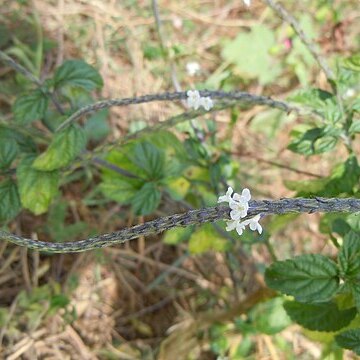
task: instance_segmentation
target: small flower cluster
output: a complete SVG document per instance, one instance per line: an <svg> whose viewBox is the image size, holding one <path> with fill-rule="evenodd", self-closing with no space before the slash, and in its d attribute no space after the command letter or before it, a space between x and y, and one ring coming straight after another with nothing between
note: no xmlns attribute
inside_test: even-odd
<svg viewBox="0 0 360 360"><path fill-rule="evenodd" d="M190 90L188 91L187 92L187 106L190 108L194 108L195 110L199 109L200 106L203 106L204 109L208 111L209 110L214 106L212 99L209 97L201 97L199 91L195 90L194 91Z"/></svg>
<svg viewBox="0 0 360 360"><path fill-rule="evenodd" d="M254 231L258 231L260 235L262 232L262 228L259 222L261 216L259 214L252 218L247 220L241 221L241 217L242 218L246 217L249 207L249 202L251 198L250 190L246 188L242 191L241 195L237 193L234 193L233 188L229 187L225 195L218 197L218 203L223 202L228 202L231 210L230 214L231 220L227 221L227 225L226 230L231 231L235 229L240 236L243 232L248 224L250 229Z"/></svg>
<svg viewBox="0 0 360 360"><path fill-rule="evenodd" d="M243 0L244 4L248 7L252 6L251 5L251 0Z"/></svg>

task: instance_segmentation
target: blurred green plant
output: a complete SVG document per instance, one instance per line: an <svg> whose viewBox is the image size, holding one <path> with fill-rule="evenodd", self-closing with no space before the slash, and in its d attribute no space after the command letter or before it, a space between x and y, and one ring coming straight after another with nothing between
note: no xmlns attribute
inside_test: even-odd
<svg viewBox="0 0 360 360"><path fill-rule="evenodd" d="M230 182L240 182L237 173L239 166L231 157L230 143L218 140L216 123L208 119L204 122L193 121L176 126L179 137L164 129L144 135L134 124L134 132L139 131L139 135L114 148L95 161L81 161L87 151L105 139L110 131L106 121L107 110L94 114L83 124L72 123L58 131L59 126L78 110L94 101L94 92L101 90L104 81L96 69L82 60L66 60L44 81L40 81L45 43L38 20L34 20L38 45L34 48L15 38L0 59L9 63L9 54L15 57L27 70L18 75L21 90L12 105L12 116L10 121L2 119L0 125L0 223L7 224L17 216L23 208L37 215L48 213L47 230L53 238L62 241L81 234L87 226L81 222L71 225L66 224L67 205L61 197L62 184L70 180L80 166L102 165L97 189L108 199L130 207L133 214L140 216L152 216L162 210L161 204L169 200L175 206L185 207L189 209L214 205L218 196ZM311 331L329 333L331 343L359 354L360 328L360 214L344 215L323 215L319 229L327 234L338 248L337 260L318 254L307 254L279 262L269 244L269 237L294 217L289 216L273 222L261 237L254 237L253 233L245 233L241 245L246 249L259 242L266 245L275 261L265 272L265 279L268 286L284 295L258 305L247 314L246 319L238 318L231 325L217 324L210 328L209 339L213 353L224 357L230 354L235 359L250 355L253 344L251 334L262 333L274 336L288 326L291 320ZM290 95L288 101L309 110L318 116L292 129L287 149L298 155L309 157L337 151L343 145L347 152L346 159L334 166L329 175L316 180L298 181L285 181L285 185L300 197L359 197L360 168L354 143L360 131L360 98L358 94L358 85L360 81L360 54L336 59L336 79L328 79L332 89L307 88ZM269 85L281 75L281 68L274 56L278 52L275 33L266 25L256 25L248 33L242 33L224 45L221 55L225 63L205 83L211 87L230 87L234 85L229 79L235 74L242 81L257 81L261 86ZM163 241L171 246L187 242L190 254L198 255L210 250L233 253L240 243L219 226L206 225L200 228L173 229L166 232ZM34 328L44 316L60 308L67 309L69 302L68 298L47 285L36 289L31 294L21 293L18 300L30 328ZM294 41L285 62L293 67L297 77L302 84L308 84L307 68L316 63L301 38L295 38L296 31L290 29L288 35ZM162 48L151 44L144 46L144 56L150 60L164 57ZM266 133L271 137L283 123L277 112L271 114L273 121ZM308 33L313 34L312 23L307 15L299 22ZM186 53L180 45L169 48L173 59ZM228 332L242 334L241 343L237 342L235 347L229 340ZM6 311L0 308L0 325L6 322ZM229 133L238 115L234 108ZM0 46L7 46L10 40L0 38ZM15 332L18 324L11 324ZM247 177L244 169L241 177ZM70 318L76 316L70 311Z"/></svg>

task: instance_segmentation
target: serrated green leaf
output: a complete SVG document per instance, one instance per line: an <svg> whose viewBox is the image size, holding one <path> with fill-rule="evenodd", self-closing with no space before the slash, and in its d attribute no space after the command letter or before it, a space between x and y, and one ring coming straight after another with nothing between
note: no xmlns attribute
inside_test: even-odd
<svg viewBox="0 0 360 360"><path fill-rule="evenodd" d="M288 147L288 149L296 153L307 155L313 155L323 153L331 150L335 147L337 142L340 135L340 129L332 129L328 127L321 128L315 128L308 130L303 133L293 130L291 134L293 138Z"/></svg>
<svg viewBox="0 0 360 360"><path fill-rule="evenodd" d="M236 39L226 44L222 52L222 57L227 61L236 65L235 71L243 77L252 79L255 78L263 85L270 83L281 73L281 70L277 63L273 60L270 54L270 49L276 43L273 31L265 25L254 25L248 33L243 32L239 33Z"/></svg>
<svg viewBox="0 0 360 360"><path fill-rule="evenodd" d="M84 148L86 144L86 136L83 129L78 124L74 124L57 133L56 133L51 143L45 152L35 159L33 166L35 169L43 171L52 171L69 165Z"/></svg>
<svg viewBox="0 0 360 360"><path fill-rule="evenodd" d="M66 85L74 87L79 87L90 91L103 86L103 81L98 71L92 66L81 60L67 60L56 70L54 78L54 83L56 88L62 87Z"/></svg>
<svg viewBox="0 0 360 360"><path fill-rule="evenodd" d="M285 294L290 295L295 297L297 301L304 302L320 302L329 300L337 291L339 287L339 278L337 266L333 261L322 255L316 254L310 254L308 255L301 255L289 260L275 262L265 271L265 280L267 285L271 288L280 291Z"/></svg>
<svg viewBox="0 0 360 360"><path fill-rule="evenodd" d="M357 313L356 308L353 307L342 311L338 309L337 304L330 302L315 304L306 304L293 301L288 301L284 303L284 307L287 313L293 321L308 329L318 331L336 331L348 325L355 317Z"/></svg>
<svg viewBox="0 0 360 360"><path fill-rule="evenodd" d="M8 137L3 134L0 127L0 169L5 169L9 168L11 164L16 157L18 153L18 146L16 140L12 137Z"/></svg>
<svg viewBox="0 0 360 360"><path fill-rule="evenodd" d="M206 224L194 232L191 236L189 240L189 249L190 253L195 254L200 254L210 250L215 251L225 251L227 247L227 241L218 234L210 224Z"/></svg>
<svg viewBox="0 0 360 360"><path fill-rule="evenodd" d="M135 196L142 186L143 183L134 179L129 179L117 177L114 176L113 178L108 177L104 178L104 180L100 185L101 190L105 196L122 204L129 204L134 196Z"/></svg>
<svg viewBox="0 0 360 360"><path fill-rule="evenodd" d="M154 182L150 182L143 185L142 187L135 195L132 199L131 202L135 214L140 215L146 215L150 214L157 209L160 202L161 197L161 193Z"/></svg>
<svg viewBox="0 0 360 360"><path fill-rule="evenodd" d="M358 355L360 355L360 328L356 328L358 329L351 329L343 332L337 335L335 338L337 344L342 347L353 351Z"/></svg>
<svg viewBox="0 0 360 360"><path fill-rule="evenodd" d="M17 186L13 180L9 179L4 181L0 183L0 222L5 222L11 220L20 212L21 206Z"/></svg>
<svg viewBox="0 0 360 360"><path fill-rule="evenodd" d="M56 196L58 192L59 176L59 172L57 171L46 172L37 170L32 167L33 158L29 157L22 160L17 167L17 175L19 191L21 202L24 208L28 209L37 215L41 214L46 212L51 202Z"/></svg>
<svg viewBox="0 0 360 360"><path fill-rule="evenodd" d="M160 179L164 176L165 155L162 151L149 142L145 141L137 144L134 150L134 154L131 158L134 163L140 168L144 171L149 178L149 180Z"/></svg>
<svg viewBox="0 0 360 360"><path fill-rule="evenodd" d="M20 132L16 130L5 127L0 125L0 141L5 138L6 139L14 139L17 145L20 152L28 153L32 153L36 152L36 145L32 139L31 137L24 135Z"/></svg>
<svg viewBox="0 0 360 360"><path fill-rule="evenodd" d="M294 94L289 97L288 100L310 107L317 110L325 108L328 101L336 102L336 98L332 93L319 89L307 89L305 90L301 90Z"/></svg>
<svg viewBox="0 0 360 360"><path fill-rule="evenodd" d="M48 96L44 92L39 89L37 89L29 93L19 96L16 100L13 106L13 112L16 120L21 124L25 125L33 121L41 119L45 114L48 107Z"/></svg>
<svg viewBox="0 0 360 360"><path fill-rule="evenodd" d="M343 244L339 252L338 257L339 266L343 276L347 279L348 278L352 278L358 276L360 277L360 235L353 231L351 231L345 236Z"/></svg>

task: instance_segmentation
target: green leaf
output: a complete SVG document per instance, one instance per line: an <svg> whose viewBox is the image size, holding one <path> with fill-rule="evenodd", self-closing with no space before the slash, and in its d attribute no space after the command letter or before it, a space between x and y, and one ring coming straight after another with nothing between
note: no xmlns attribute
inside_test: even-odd
<svg viewBox="0 0 360 360"><path fill-rule="evenodd" d="M178 201L184 199L191 185L191 183L183 177L178 177L180 178L167 178L165 183L166 185L167 190L173 199Z"/></svg>
<svg viewBox="0 0 360 360"><path fill-rule="evenodd" d="M309 197L309 195L322 193L323 190L326 189L326 186L329 181L328 177L323 179L307 180L298 181L294 180L284 180L284 184L288 189L293 191L297 191L297 195L305 197Z"/></svg>
<svg viewBox="0 0 360 360"><path fill-rule="evenodd" d="M293 301L288 301L284 303L284 307L287 313L293 321L310 330L323 331L336 331L348 325L356 316L357 312L355 307L341 311L338 308L336 304L332 302L321 303L317 304L306 304Z"/></svg>
<svg viewBox="0 0 360 360"><path fill-rule="evenodd" d="M51 208L48 214L46 226L48 232L54 241L59 242L67 241L69 239L74 239L78 236L85 231L89 232L89 225L82 221L78 221L72 224L67 223L66 220L68 213L67 214L68 202L60 200L55 202Z"/></svg>
<svg viewBox="0 0 360 360"><path fill-rule="evenodd" d="M57 133L56 133L51 143L45 152L43 153L35 160L33 165L34 169L45 171L52 171L69 165L84 148L86 144L86 136L83 129L78 124L74 124Z"/></svg>
<svg viewBox="0 0 360 360"><path fill-rule="evenodd" d="M360 121L353 121L348 131L349 131L350 134L360 133Z"/></svg>
<svg viewBox="0 0 360 360"><path fill-rule="evenodd" d="M163 238L163 242L170 245L175 245L185 241L188 240L191 235L193 231L193 228L189 226L189 227L182 228L180 227L167 230Z"/></svg>
<svg viewBox="0 0 360 360"><path fill-rule="evenodd" d="M343 245L340 250L338 255L338 259L339 265L341 271L341 275L346 278L352 278L358 276L360 277L360 235L354 231L350 231L345 237L344 240Z"/></svg>
<svg viewBox="0 0 360 360"><path fill-rule="evenodd" d="M264 334L272 335L280 332L290 325L291 321L289 317L286 313L283 306L284 301L281 297L278 297L259 303L248 313L248 317L254 327L256 328L257 332L260 332Z"/></svg>
<svg viewBox="0 0 360 360"><path fill-rule="evenodd" d="M18 145L18 151L28 153L32 153L36 152L36 145L32 139L31 137L24 135L20 132L16 130L5 127L0 125L0 138L2 139L6 138L7 139L13 139L15 140L17 145Z"/></svg>
<svg viewBox="0 0 360 360"><path fill-rule="evenodd" d="M59 171L45 172L36 170L32 166L33 158L29 157L22 160L17 167L17 174L18 184L21 202L24 208L28 209L37 215L41 214L46 212L51 202L58 193L59 175Z"/></svg>
<svg viewBox="0 0 360 360"><path fill-rule="evenodd" d="M146 215L150 214L157 209L160 202L161 197L161 193L154 182L149 182L142 186L142 187L134 196L131 201L135 214L140 215Z"/></svg>
<svg viewBox="0 0 360 360"><path fill-rule="evenodd" d="M263 85L270 83L282 72L277 62L271 57L270 52L271 47L276 44L275 36L271 29L264 25L254 25L248 33L244 32L240 32L236 38L225 46L222 52L222 57L228 62L235 64L235 73L237 73L241 76L248 79L257 79Z"/></svg>
<svg viewBox="0 0 360 360"><path fill-rule="evenodd" d="M335 339L338 345L342 347L353 351L358 355L360 355L360 328L356 328L358 329L351 329L343 332L339 334L335 337Z"/></svg>
<svg viewBox="0 0 360 360"><path fill-rule="evenodd" d="M288 149L296 153L307 155L313 155L322 153L327 152L333 149L336 145L341 132L339 129L328 127L321 128L315 128L308 130L303 133L299 131L295 130L291 131L292 140L288 146Z"/></svg>
<svg viewBox="0 0 360 360"><path fill-rule="evenodd" d="M326 102L331 102L336 103L336 98L332 93L319 89L309 89L305 90L299 90L296 94L289 96L288 100L304 105L317 110L326 108Z"/></svg>
<svg viewBox="0 0 360 360"><path fill-rule="evenodd" d="M53 295L50 300L50 306L49 311L52 311L57 310L63 308L65 308L70 302L69 297L64 294L56 294L58 295Z"/></svg>
<svg viewBox="0 0 360 360"><path fill-rule="evenodd" d="M104 109L91 116L86 122L84 126L84 129L89 140L99 141L106 137L110 132L110 128L107 122L108 113L109 113L108 109Z"/></svg>
<svg viewBox="0 0 360 360"><path fill-rule="evenodd" d="M103 182L100 184L100 188L102 192L103 192L105 196L122 204L128 204L132 201L130 200L137 194L143 183L136 180L117 177L105 177Z"/></svg>
<svg viewBox="0 0 360 360"><path fill-rule="evenodd" d="M161 179L164 174L163 172L165 163L165 159L164 152L159 149L155 146L149 142L145 141L136 145L134 150L134 154L131 158L134 163L139 167L145 171L145 172L151 180L156 179Z"/></svg>
<svg viewBox="0 0 360 360"><path fill-rule="evenodd" d="M322 255L316 254L298 256L290 260L278 261L272 264L265 272L265 280L268 286L285 294L294 296L298 302L320 302L329 300L337 291L339 287L339 279L337 266L333 261Z"/></svg>
<svg viewBox="0 0 360 360"><path fill-rule="evenodd" d="M103 81L98 71L93 67L85 62L81 60L67 60L56 70L54 78L54 83L56 88L62 87L68 85L74 87L79 87L89 91L99 88L103 87Z"/></svg>
<svg viewBox="0 0 360 360"><path fill-rule="evenodd" d="M189 249L190 253L195 254L200 254L210 250L215 251L222 251L226 250L228 244L226 240L219 235L210 224L206 224L194 232L191 236L189 240Z"/></svg>
<svg viewBox="0 0 360 360"><path fill-rule="evenodd" d="M18 146L16 140L12 137L8 137L3 133L2 132L0 127L0 169L5 169L9 168L11 164L16 157L18 152Z"/></svg>
<svg viewBox="0 0 360 360"><path fill-rule="evenodd" d="M348 215L347 219L346 220L350 227L356 232L360 232L360 212L358 212Z"/></svg>
<svg viewBox="0 0 360 360"><path fill-rule="evenodd" d="M13 112L16 120L21 124L25 125L39 119L43 118L45 114L48 107L48 96L44 92L39 89L37 89L29 93L19 96L16 100L13 106Z"/></svg>
<svg viewBox="0 0 360 360"><path fill-rule="evenodd" d="M356 54L348 58L343 61L343 66L346 68L351 70L355 72L360 72L360 54Z"/></svg>
<svg viewBox="0 0 360 360"><path fill-rule="evenodd" d="M359 185L360 168L358 164L356 156L351 155L345 162L335 166L330 177L321 179L302 181L285 181L285 185L291 190L298 191L297 196L308 197L311 195L323 196L327 197L336 196L343 193L353 194L357 189Z"/></svg>
<svg viewBox="0 0 360 360"><path fill-rule="evenodd" d="M293 95L288 98L288 100L304 105L314 110L329 120L333 123L335 123L340 120L342 116L341 112L338 107L337 103L336 96L326 91L319 89L309 89L305 90L302 90Z"/></svg>
<svg viewBox="0 0 360 360"><path fill-rule="evenodd" d="M340 164L333 169L331 175L330 180L327 185L325 191L319 196L336 196L342 193L346 193L351 194L355 191L354 188L357 189L359 185L360 169L357 159L355 155L351 155L346 161Z"/></svg>
<svg viewBox="0 0 360 360"><path fill-rule="evenodd" d="M13 180L9 179L4 181L0 183L0 222L5 222L13 219L19 212L21 207L17 186Z"/></svg>
<svg viewBox="0 0 360 360"><path fill-rule="evenodd" d="M357 277L357 278L347 282L350 287L354 302L356 306L358 312L360 313L360 276Z"/></svg>

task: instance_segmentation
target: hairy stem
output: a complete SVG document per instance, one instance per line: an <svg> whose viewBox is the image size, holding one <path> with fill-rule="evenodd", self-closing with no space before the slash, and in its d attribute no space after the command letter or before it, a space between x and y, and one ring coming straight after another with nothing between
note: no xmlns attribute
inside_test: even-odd
<svg viewBox="0 0 360 360"><path fill-rule="evenodd" d="M212 207L189 211L185 213L172 215L160 218L138 225L108 234L105 234L74 242L57 243L38 241L21 237L4 231L0 231L0 240L9 241L21 246L51 253L61 253L80 252L88 250L110 246L117 244L126 242L139 237L157 234L175 227L183 227L222 220L226 220L230 219L228 206L221 205L221 206ZM337 198L323 198L317 197L313 199L302 198L273 200L258 200L250 201L250 206L247 218L250 218L260 213L264 215L292 213L339 212L360 212L360 199L350 198L341 199Z"/></svg>

